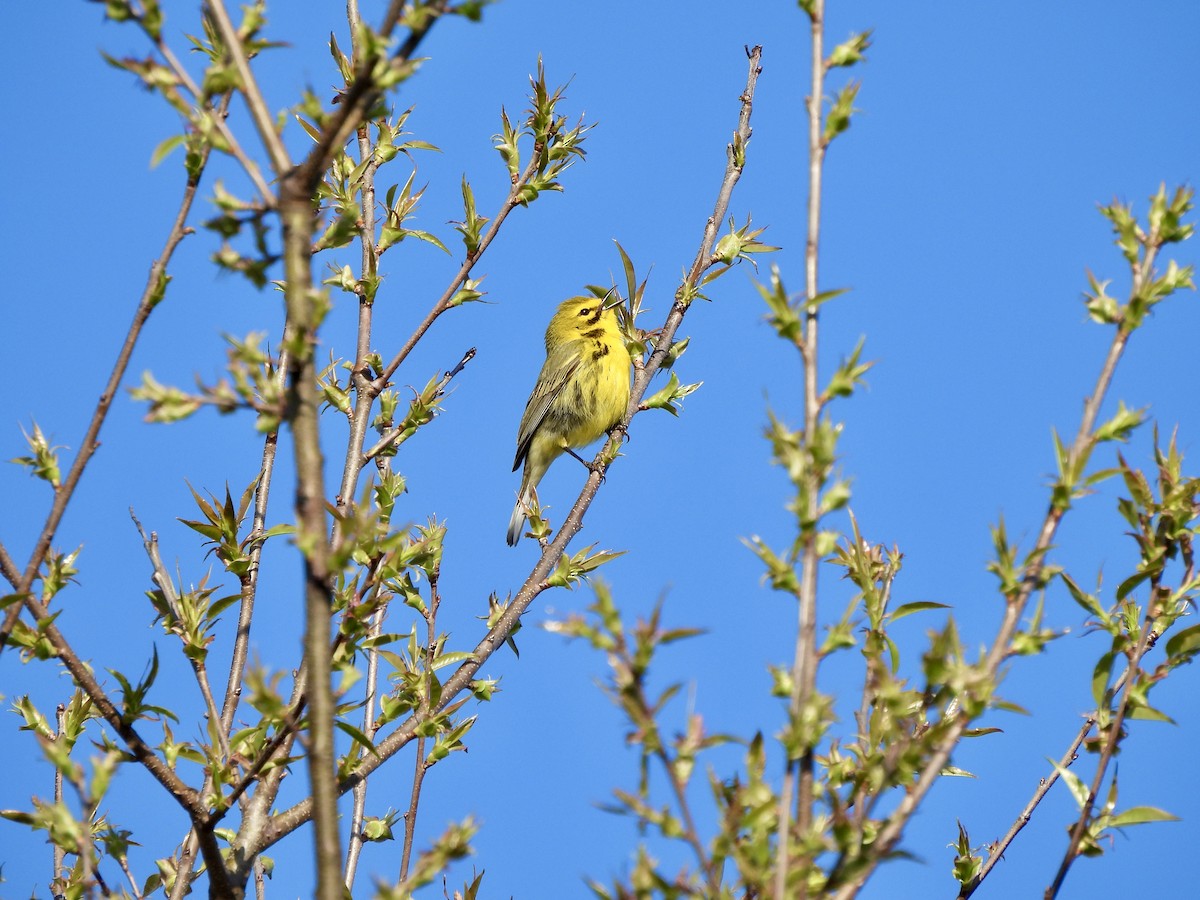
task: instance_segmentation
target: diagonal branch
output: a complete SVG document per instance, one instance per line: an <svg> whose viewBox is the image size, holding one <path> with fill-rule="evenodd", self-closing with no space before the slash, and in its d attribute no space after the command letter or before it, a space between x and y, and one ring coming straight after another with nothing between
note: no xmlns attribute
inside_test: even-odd
<svg viewBox="0 0 1200 900"><path fill-rule="evenodd" d="M1045 892L1045 900L1055 900L1068 872L1079 852L1079 847L1087 827L1109 764L1117 749L1123 726L1129 707L1131 691L1139 673L1141 660L1151 645L1157 588L1156 584L1152 588L1140 638L1126 668L1125 684L1117 711L1109 727L1109 732L1098 761L1092 785L1078 817L1071 831L1067 848L1052 884Z"/></svg>
<svg viewBox="0 0 1200 900"><path fill-rule="evenodd" d="M193 174L188 177L180 204L163 248L151 266L147 281L134 313L134 317L94 411L76 456L64 480L56 489L51 507L25 570L14 586L15 593L22 594L29 592L55 536L56 532L88 463L100 445L98 437L121 383L142 330L152 311L162 299L168 282L167 266L179 244L192 230L186 225L200 181L211 152L211 146L206 144ZM21 604L14 604L7 612L0 628L0 653L2 653L20 612ZM222 97L217 114L222 116L231 98L227 94ZM9 566L3 566L7 578Z"/></svg>
<svg viewBox="0 0 1200 900"><path fill-rule="evenodd" d="M481 237L477 250L465 258L459 269L437 302L385 368L379 380L380 385L385 383L397 370L438 317L453 306L452 300L462 287L477 262L498 234L505 219L521 202L521 193L542 164L545 151L544 147L535 151L525 169L513 184L488 228Z"/></svg>
<svg viewBox="0 0 1200 900"><path fill-rule="evenodd" d="M11 557L1 541L0 544L0 574L8 581L11 586L15 587L20 583L21 574L18 569L15 562ZM11 631L11 624L6 622L6 626L3 633L6 635ZM4 641L0 641L1 648Z"/></svg>
<svg viewBox="0 0 1200 900"><path fill-rule="evenodd" d="M720 224L725 219L733 190L742 175L744 156L736 152L735 143L739 143L743 149L749 142L752 134L750 123L757 80L761 72L762 46L746 48L749 66L746 86L739 99L741 104L734 142L727 146L727 164L712 214L707 220L697 254L678 294L690 295L692 289L698 286L702 275L715 264L712 254ZM689 306L680 300L676 300L654 344L655 348L644 366L635 372L629 407L620 427L623 431L627 427L648 387L650 381L666 360L675 334Z"/></svg>
<svg viewBox="0 0 1200 900"><path fill-rule="evenodd" d="M960 889L957 900L966 900L973 894L995 866L1002 858L1005 851L1019 833L1030 821L1034 811L1059 778L1059 772L1069 767L1075 760L1079 748L1096 723L1096 718L1089 716L1060 760L1057 767L1047 776L1041 779L1034 795L1002 839L988 848L988 858L974 878Z"/></svg>
<svg viewBox="0 0 1200 900"><path fill-rule="evenodd" d="M81 689L95 705L101 716L123 740L131 755L148 770L194 820L204 820L207 816L207 810L197 792L187 785L151 748L111 700L96 679L90 667L77 656L53 621L54 616L38 598L29 593L24 600L25 607L38 622L46 622L41 631L54 649L56 655Z"/></svg>
<svg viewBox="0 0 1200 900"><path fill-rule="evenodd" d="M222 36L227 51L230 55L238 72L240 87L256 129L267 153L276 176L280 177L292 168L292 163L281 140L256 78L251 70L240 35L232 23L223 0L208 0L208 6Z"/></svg>

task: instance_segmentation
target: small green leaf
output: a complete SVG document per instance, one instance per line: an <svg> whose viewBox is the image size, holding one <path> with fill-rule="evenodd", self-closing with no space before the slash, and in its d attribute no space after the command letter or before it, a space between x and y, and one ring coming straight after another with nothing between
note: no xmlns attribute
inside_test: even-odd
<svg viewBox="0 0 1200 900"><path fill-rule="evenodd" d="M1079 777L1061 765L1056 760L1048 760L1067 786L1078 806L1082 809L1086 802L1089 794L1089 790Z"/></svg>
<svg viewBox="0 0 1200 900"><path fill-rule="evenodd" d="M1193 625L1174 634L1166 643L1166 652L1175 664L1189 660L1200 651L1200 625Z"/></svg>
<svg viewBox="0 0 1200 900"><path fill-rule="evenodd" d="M167 138L157 146L152 155L150 162L150 167L155 168L177 147L183 145L186 141L186 136L181 134Z"/></svg>
<svg viewBox="0 0 1200 900"><path fill-rule="evenodd" d="M457 651L442 654L435 659L432 668L436 671L448 666L455 665L475 658L471 652Z"/></svg>
<svg viewBox="0 0 1200 900"><path fill-rule="evenodd" d="M995 727L984 727L986 728L965 729L962 736L971 738L984 736L995 733L1003 733L1003 729Z"/></svg>
<svg viewBox="0 0 1200 900"><path fill-rule="evenodd" d="M1092 679L1092 694L1097 708L1106 708L1108 704L1107 698L1108 686L1110 682L1112 666L1114 661L1114 653L1110 651L1100 657L1095 666Z"/></svg>
<svg viewBox="0 0 1200 900"><path fill-rule="evenodd" d="M826 145L850 127L851 118L855 110L853 104L861 85L861 82L850 82L837 95L826 117L822 138L822 143Z"/></svg>
<svg viewBox="0 0 1200 900"><path fill-rule="evenodd" d="M863 55L870 46L871 29L854 35L850 39L835 47L826 61L826 68L853 66L864 59Z"/></svg>
<svg viewBox="0 0 1200 900"><path fill-rule="evenodd" d="M918 601L901 605L887 615L887 621L894 622L906 616L917 612L934 609L947 609L952 608L948 605L931 601Z"/></svg>
<svg viewBox="0 0 1200 900"><path fill-rule="evenodd" d="M1130 719L1162 722L1166 724L1176 724L1175 720L1161 711L1148 706L1136 706L1129 711L1128 716Z"/></svg>
<svg viewBox="0 0 1200 900"><path fill-rule="evenodd" d="M1114 816L1109 824L1113 827L1118 827L1155 822L1169 822L1180 821L1179 817L1158 808L1145 806L1131 808Z"/></svg>
<svg viewBox="0 0 1200 900"><path fill-rule="evenodd" d="M358 729L340 720L335 720L335 726L349 736L357 744L365 748L374 756L378 759L382 759L376 749L373 742L362 732Z"/></svg>

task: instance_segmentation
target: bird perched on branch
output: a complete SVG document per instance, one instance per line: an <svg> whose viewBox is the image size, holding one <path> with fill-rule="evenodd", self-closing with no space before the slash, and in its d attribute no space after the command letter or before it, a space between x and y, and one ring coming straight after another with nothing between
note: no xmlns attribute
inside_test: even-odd
<svg viewBox="0 0 1200 900"><path fill-rule="evenodd" d="M619 329L615 308L622 299L611 300L606 297L574 297L563 301L549 323L545 338L547 357L521 419L513 471L525 462L518 498L508 526L507 541L510 546L518 544L536 486L554 460L564 452L587 445L615 426L625 413L630 394L630 360Z"/></svg>

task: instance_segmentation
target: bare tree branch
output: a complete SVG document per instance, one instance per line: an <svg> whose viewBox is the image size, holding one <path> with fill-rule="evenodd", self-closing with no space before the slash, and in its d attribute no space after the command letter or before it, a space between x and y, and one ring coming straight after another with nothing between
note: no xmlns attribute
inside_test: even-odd
<svg viewBox="0 0 1200 900"><path fill-rule="evenodd" d="M328 651L331 635L332 593L323 466L319 426L319 395L313 351L316 341L317 317L309 251L315 226L309 187L291 176L281 182L280 207L284 236L285 294L288 321L295 330L289 357L286 420L292 433L296 476L295 504L299 545L304 554L305 664L309 687L310 722L307 756L314 808L317 878L315 896L320 900L342 900L341 855L338 823L334 736L335 707L331 682L332 672Z"/></svg>
<svg viewBox="0 0 1200 900"><path fill-rule="evenodd" d="M364 844L363 827L365 818L367 781L363 780L353 791L353 806L345 868L345 886L347 891L352 893L358 861ZM368 653L364 695L362 732L372 742L377 729L375 711L378 700L379 658L378 653L374 648ZM381 606L372 616L369 627L368 638L373 639L380 635L386 608Z"/></svg>
<svg viewBox="0 0 1200 900"><path fill-rule="evenodd" d="M808 125L808 163L807 235L805 255L806 295L810 301L818 295L818 273L822 177L825 145L822 139L824 98L824 0L815 0L806 8L810 21L811 85L807 101ZM798 619L788 720L797 722L816 689L816 605L819 557L817 551L815 530L805 534L800 564L801 572L797 611ZM778 897L788 896L788 877L791 864L791 839L793 794L798 828L803 833L811 826L813 806L814 749L806 746L799 760L787 759L778 807L778 850L775 863L775 892ZM804 418L807 440L815 436L822 406L818 397L818 358L819 316L816 304L805 308L802 356L804 379ZM816 522L820 487L819 474L809 465L807 475L807 521ZM808 897L807 880L801 877L796 886L798 900Z"/></svg>
<svg viewBox="0 0 1200 900"><path fill-rule="evenodd" d="M62 878L65 874L64 868L65 852L58 842L52 842L52 876L51 883L56 893L61 893ZM63 793L63 773L61 767L55 767L53 795L55 804L61 806L64 800ZM61 702L56 709L56 716L57 728L55 738L59 740L63 740L66 708Z"/></svg>
<svg viewBox="0 0 1200 900"><path fill-rule="evenodd" d="M1035 810L1049 791L1058 780L1060 771L1066 769L1075 761L1078 749L1096 723L1095 718L1089 716L1060 760L1059 765L1041 780L1031 799L1004 837L988 848L988 858L977 875L960 889L957 900L965 900L971 896L996 865L1003 857L1005 851L1019 833L1030 821Z"/></svg>
<svg viewBox="0 0 1200 900"><path fill-rule="evenodd" d="M15 563L4 546L0 541L0 573L14 588L20 583L20 573ZM6 637L11 630L11 624L6 621L6 626L3 633ZM0 648L4 645L0 640Z"/></svg>
<svg viewBox="0 0 1200 900"><path fill-rule="evenodd" d="M425 750L427 738L420 736L417 742L409 805L404 815L404 831L399 878L402 883L408 877L422 787L424 778L428 770ZM428 717L430 708L429 700L432 694L432 681L436 676L434 667L437 636L436 627L436 616L440 601L436 578L430 578L430 601L427 609L422 611L426 621L427 628L424 666L425 670L425 689L422 696L421 716Z"/></svg>
<svg viewBox="0 0 1200 900"><path fill-rule="evenodd" d="M1068 871L1076 858L1109 765L1119 743L1123 726L1129 707L1131 689L1136 682L1141 660L1150 645L1153 633L1152 624L1157 614L1155 610L1158 584L1154 578L1139 640L1127 664L1125 681L1117 711L1109 727L1087 798L1071 831L1068 845L1053 882L1045 893L1046 900L1053 900L1057 897Z"/></svg>
<svg viewBox="0 0 1200 900"><path fill-rule="evenodd" d="M251 69L241 39L228 14L223 0L207 0L208 6L238 73L241 93L245 99L253 122L269 158L276 176L281 177L292 168L292 162L275 128L275 123Z"/></svg>

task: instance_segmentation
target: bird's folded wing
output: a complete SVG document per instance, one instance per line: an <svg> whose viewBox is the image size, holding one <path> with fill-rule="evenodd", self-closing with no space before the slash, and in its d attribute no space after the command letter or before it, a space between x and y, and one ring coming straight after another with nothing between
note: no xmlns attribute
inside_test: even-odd
<svg viewBox="0 0 1200 900"><path fill-rule="evenodd" d="M533 392L529 399L519 427L514 471L519 467L528 452L531 441L553 403L578 370L582 357L574 342L569 342L549 354L544 364Z"/></svg>

